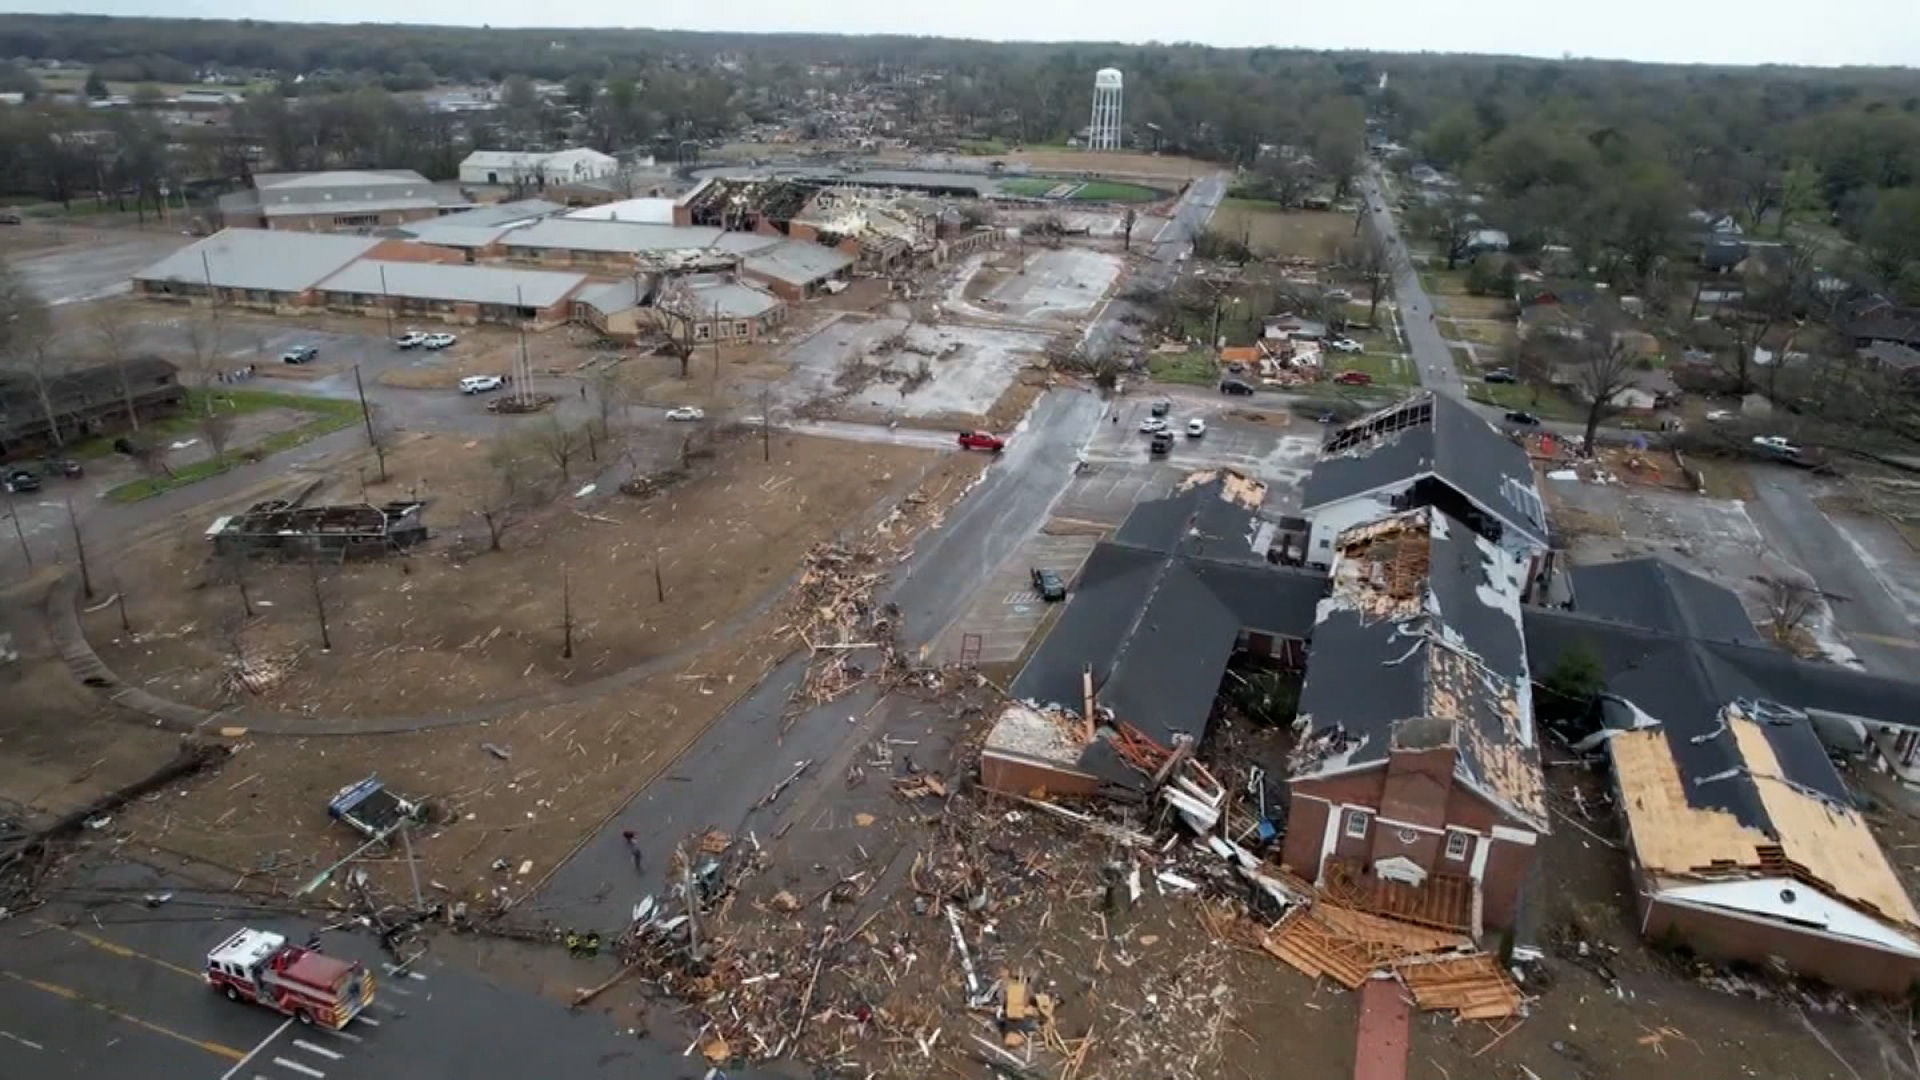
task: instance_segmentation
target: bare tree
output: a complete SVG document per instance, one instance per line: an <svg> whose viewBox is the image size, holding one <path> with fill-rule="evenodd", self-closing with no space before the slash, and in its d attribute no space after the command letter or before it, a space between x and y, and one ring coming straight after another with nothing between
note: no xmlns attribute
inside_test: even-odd
<svg viewBox="0 0 1920 1080"><path fill-rule="evenodd" d="M1379 305L1390 291L1392 265L1390 247L1369 219L1356 235L1347 238L1329 237L1327 260L1356 282L1365 286L1369 295L1369 325L1375 322Z"/></svg>
<svg viewBox="0 0 1920 1080"><path fill-rule="evenodd" d="M1777 643L1787 647L1791 645L1815 610L1819 600L1818 592L1804 584L1781 576L1773 576L1763 580L1767 588L1768 634Z"/></svg>
<svg viewBox="0 0 1920 1080"><path fill-rule="evenodd" d="M489 452L489 469L474 499L475 509L488 530L490 551L500 551L504 537L535 501L535 491L525 459L519 455L513 445L502 441L495 444Z"/></svg>
<svg viewBox="0 0 1920 1080"><path fill-rule="evenodd" d="M331 651L330 629L327 604L326 576L321 565L321 553L317 551L310 554L307 563L310 593L313 602L323 651Z"/></svg>
<svg viewBox="0 0 1920 1080"><path fill-rule="evenodd" d="M676 282L662 290L655 306L658 316L657 324L665 337L668 352L678 360L680 379L688 378L690 364L697 344L698 308L689 290L682 283Z"/></svg>
<svg viewBox="0 0 1920 1080"><path fill-rule="evenodd" d="M1456 195L1449 195L1436 204L1418 207L1409 215L1410 223L1417 234L1424 235L1436 241L1445 257L1448 270L1456 269L1460 260L1467 255L1477 220L1470 203Z"/></svg>
<svg viewBox="0 0 1920 1080"><path fill-rule="evenodd" d="M580 429L567 424L556 414L551 414L532 432L532 440L537 449L560 471L560 481L563 486L571 482L570 469L572 463L578 459L585 449L585 442Z"/></svg>
<svg viewBox="0 0 1920 1080"><path fill-rule="evenodd" d="M187 319L186 330L190 382L200 391L198 404L193 410L197 428L207 443L217 466L224 467L226 450L233 428L231 403L212 389L220 383L221 367L221 329L217 316L210 310L192 315Z"/></svg>
<svg viewBox="0 0 1920 1080"><path fill-rule="evenodd" d="M611 438L611 422L616 414L624 416L625 394L621 381L619 364L609 361L593 369L589 377L598 423L600 438Z"/></svg>
<svg viewBox="0 0 1920 1080"><path fill-rule="evenodd" d="M52 385L62 369L57 352L50 352L48 346L52 331L46 306L23 277L4 263L0 263L0 363L24 373L31 383L37 403L48 426L50 438L56 446L64 445L58 413L53 399Z"/></svg>
<svg viewBox="0 0 1920 1080"><path fill-rule="evenodd" d="M1137 222L1137 213L1134 208L1130 207L1124 211L1122 219L1123 239L1123 250L1130 253L1131 247L1131 237Z"/></svg>
<svg viewBox="0 0 1920 1080"><path fill-rule="evenodd" d="M1582 453L1592 455L1599 425L1618 410L1617 396L1633 384L1632 372L1636 351L1634 340L1611 312L1590 311L1584 320L1584 334L1572 342L1575 386L1588 398Z"/></svg>
<svg viewBox="0 0 1920 1080"><path fill-rule="evenodd" d="M92 306L90 330L100 349L104 363L110 365L116 376L116 387L121 397L131 431L138 433L140 426L130 368L132 348L136 337L131 309L125 304L106 303Z"/></svg>

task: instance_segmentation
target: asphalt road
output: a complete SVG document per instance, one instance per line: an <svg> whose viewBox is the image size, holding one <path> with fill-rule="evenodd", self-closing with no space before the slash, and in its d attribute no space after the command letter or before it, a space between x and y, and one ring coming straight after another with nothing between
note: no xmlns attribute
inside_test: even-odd
<svg viewBox="0 0 1920 1080"><path fill-rule="evenodd" d="M0 1076L52 1080L138 1076L152 1080L501 1080L524 1077L701 1077L705 1061L680 1056L684 1048L626 1034L591 1012L574 1014L555 1002L489 982L426 956L401 972L364 935L336 932L322 937L325 950L364 962L378 979L374 1007L340 1033L304 1028L263 1007L229 1002L208 989L201 975L206 951L241 926L273 930L300 942L320 926L304 920L227 908L231 894L191 890L188 882L133 864L112 864L85 871L46 907L8 923L8 945L0 955ZM172 891L175 899L160 908L145 908L138 897L152 891Z"/></svg>
<svg viewBox="0 0 1920 1080"><path fill-rule="evenodd" d="M1377 168L1370 166L1359 179L1359 185L1375 224L1390 246L1393 265L1394 285L1409 354L1414 361L1419 380L1423 387L1466 400L1466 387L1454 365L1452 357L1434 322L1432 300L1425 292L1394 217Z"/></svg>
<svg viewBox="0 0 1920 1080"><path fill-rule="evenodd" d="M840 701L799 715L782 733L788 698L806 671L804 656L786 662L711 726L663 778L644 789L544 883L525 910L564 925L607 932L624 927L632 905L646 895L664 896L673 848L691 831L711 826L739 835L772 836L779 815L799 792L763 807L765 796L803 760L815 762L804 784L838 784L854 749L913 707L864 687ZM1104 416L1105 406L1094 393L1055 389L1042 396L974 490L947 514L941 527L920 540L909 562L896 574L885 596L901 610L902 639L909 649L931 644L960 616L1000 563L1038 530L1072 479L1074 464ZM1226 190L1224 178L1212 176L1198 180L1154 243L1151 260L1134 278L1163 286L1170 281L1194 231L1203 228ZM1127 304L1115 299L1097 314L1087 334L1089 341L1114 341ZM622 832L633 830L642 850L641 868L635 869Z"/></svg>
<svg viewBox="0 0 1920 1080"><path fill-rule="evenodd" d="M1806 475L1796 470L1780 467L1754 467L1755 499L1750 505L1752 515L1785 556L1812 575L1820 589L1828 595L1836 625L1867 669L1882 676L1911 679L1920 654L1911 643L1915 632L1901 605L1885 588L1815 502Z"/></svg>

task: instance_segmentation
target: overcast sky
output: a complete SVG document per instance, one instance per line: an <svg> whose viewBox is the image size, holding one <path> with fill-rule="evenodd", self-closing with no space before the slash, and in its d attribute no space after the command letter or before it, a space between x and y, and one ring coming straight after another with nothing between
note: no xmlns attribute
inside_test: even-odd
<svg viewBox="0 0 1920 1080"><path fill-rule="evenodd" d="M1372 0L1364 4L1290 2L1266 4L1244 0L970 0L922 4L903 0L665 0L615 4L597 0L406 0L339 0L299 6L261 0L29 0L7 5L8 10L123 15L511 26L646 26L681 29L913 34L1006 40L1192 41L1221 46L1272 46L1598 57L1673 62L1920 66L1920 0L1823 0L1810 4L1771 0L1739 5L1715 0L1607 0L1603 2L1544 4L1531 0Z"/></svg>

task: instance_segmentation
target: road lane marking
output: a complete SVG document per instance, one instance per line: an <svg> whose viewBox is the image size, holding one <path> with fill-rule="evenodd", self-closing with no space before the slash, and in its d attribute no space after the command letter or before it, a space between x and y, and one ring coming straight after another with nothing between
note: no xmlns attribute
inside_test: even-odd
<svg viewBox="0 0 1920 1080"><path fill-rule="evenodd" d="M13 1034L4 1030L0 1030L0 1037L25 1046L36 1051L43 1051L44 1047L40 1044Z"/></svg>
<svg viewBox="0 0 1920 1080"><path fill-rule="evenodd" d="M324 1072L281 1057L275 1057L273 1061L275 1065L321 1080L326 1076Z"/></svg>
<svg viewBox="0 0 1920 1080"><path fill-rule="evenodd" d="M380 1026L380 1021L362 1012L356 1019L357 1022L374 1027Z"/></svg>
<svg viewBox="0 0 1920 1080"><path fill-rule="evenodd" d="M407 974L409 978L418 981L424 981L428 978L423 974L416 971L409 971Z"/></svg>
<svg viewBox="0 0 1920 1080"><path fill-rule="evenodd" d="M343 1056L338 1052L327 1049L301 1039L294 1039L292 1045L299 1048L322 1056L332 1060L338 1060Z"/></svg>
<svg viewBox="0 0 1920 1080"><path fill-rule="evenodd" d="M246 1057L240 1050L218 1043L193 1037L122 1011L106 1004L88 999L75 990L56 984L26 977L12 971L0 971L6 977L49 994L82 1004L126 1022L196 1047L208 1053L241 1062Z"/></svg>
<svg viewBox="0 0 1920 1080"><path fill-rule="evenodd" d="M205 974L141 952L113 941L51 921L35 918L35 923L44 927L60 931L104 952L123 958L141 959L199 982L205 980Z"/></svg>
<svg viewBox="0 0 1920 1080"><path fill-rule="evenodd" d="M289 1018L251 1050L224 1075L220 1080L230 1080L237 1073L250 1061L283 1033L294 1022L293 1018Z"/></svg>
<svg viewBox="0 0 1920 1080"><path fill-rule="evenodd" d="M329 1032L332 1037L342 1038L355 1043L363 1043L363 1038L356 1034L342 1030Z"/></svg>
<svg viewBox="0 0 1920 1080"><path fill-rule="evenodd" d="M411 996L414 992L396 984L388 984L381 987L380 991L386 993L398 994L402 996Z"/></svg>

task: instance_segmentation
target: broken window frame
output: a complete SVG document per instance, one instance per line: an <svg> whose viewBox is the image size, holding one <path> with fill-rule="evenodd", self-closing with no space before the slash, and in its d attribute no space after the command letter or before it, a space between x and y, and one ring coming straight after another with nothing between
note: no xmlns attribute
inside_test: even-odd
<svg viewBox="0 0 1920 1080"><path fill-rule="evenodd" d="M1444 848L1444 857L1451 861L1466 861L1472 850L1473 834L1461 830L1449 829L1446 833ZM1455 850L1456 840L1459 844L1459 851Z"/></svg>

